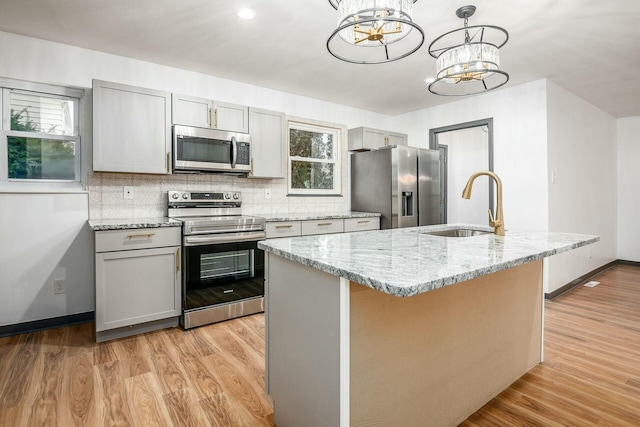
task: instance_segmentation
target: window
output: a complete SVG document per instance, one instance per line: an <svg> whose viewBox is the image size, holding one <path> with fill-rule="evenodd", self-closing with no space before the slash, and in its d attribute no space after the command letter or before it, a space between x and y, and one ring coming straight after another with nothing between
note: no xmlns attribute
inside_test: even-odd
<svg viewBox="0 0 640 427"><path fill-rule="evenodd" d="M340 163L340 138L341 128L289 121L288 127L289 143L289 194L320 195L339 195L341 190L340 183L341 174Z"/></svg>
<svg viewBox="0 0 640 427"><path fill-rule="evenodd" d="M6 87L2 88L2 128L0 132L0 181L16 183L24 182L58 183L62 185L70 183L80 184L80 128L79 123L80 91L33 83L17 82L18 88ZM78 93L78 96L70 96L65 92ZM20 86L29 88L23 90Z"/></svg>

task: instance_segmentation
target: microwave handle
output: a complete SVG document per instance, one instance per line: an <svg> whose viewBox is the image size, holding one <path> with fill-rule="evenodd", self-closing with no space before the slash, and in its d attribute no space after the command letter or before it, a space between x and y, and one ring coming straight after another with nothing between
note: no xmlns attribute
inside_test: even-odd
<svg viewBox="0 0 640 427"><path fill-rule="evenodd" d="M237 142L235 136L232 136L231 138L232 150L231 167L234 168L236 167L237 153Z"/></svg>

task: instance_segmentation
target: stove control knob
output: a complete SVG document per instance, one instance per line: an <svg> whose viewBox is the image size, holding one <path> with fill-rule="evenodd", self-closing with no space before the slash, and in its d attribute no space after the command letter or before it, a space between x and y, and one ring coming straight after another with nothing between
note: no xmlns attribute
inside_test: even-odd
<svg viewBox="0 0 640 427"><path fill-rule="evenodd" d="M188 193L182 193L182 198L186 200L187 198L188 200Z"/></svg>
<svg viewBox="0 0 640 427"><path fill-rule="evenodd" d="M227 193L224 195L225 199L229 200L231 197L232 196L228 193Z"/></svg>
<svg viewBox="0 0 640 427"><path fill-rule="evenodd" d="M179 198L179 195L177 193L173 193L171 197L173 198L171 199L175 199L174 200Z"/></svg>
<svg viewBox="0 0 640 427"><path fill-rule="evenodd" d="M235 200L239 199L239 195L236 193L233 194L233 199Z"/></svg>

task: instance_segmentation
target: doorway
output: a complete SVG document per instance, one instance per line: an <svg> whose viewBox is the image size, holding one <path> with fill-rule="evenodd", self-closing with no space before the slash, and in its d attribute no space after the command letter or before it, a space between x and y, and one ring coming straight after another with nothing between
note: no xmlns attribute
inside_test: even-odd
<svg viewBox="0 0 640 427"><path fill-rule="evenodd" d="M474 182L473 193L471 200L465 200L461 198L462 191L469 177L474 173L481 170L493 170L493 118L487 118L438 128L430 129L430 135L429 148L440 151L441 191L441 200L440 207L441 223L456 223L485 224L487 220L487 210L493 207L494 194L493 184L488 177L479 179Z"/></svg>

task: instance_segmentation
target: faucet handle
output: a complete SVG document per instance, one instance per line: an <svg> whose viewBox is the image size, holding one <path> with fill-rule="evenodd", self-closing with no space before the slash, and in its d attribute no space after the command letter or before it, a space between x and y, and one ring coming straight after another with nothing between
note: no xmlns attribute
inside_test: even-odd
<svg viewBox="0 0 640 427"><path fill-rule="evenodd" d="M490 226L494 227L495 225L495 220L492 212L491 209L488 209L489 218L489 222Z"/></svg>

